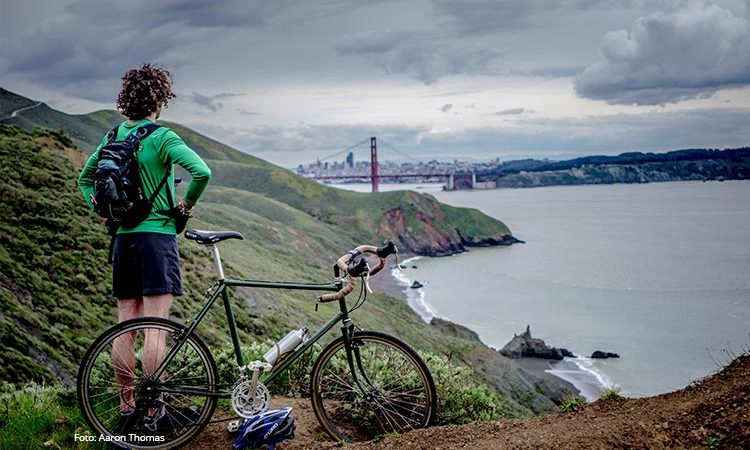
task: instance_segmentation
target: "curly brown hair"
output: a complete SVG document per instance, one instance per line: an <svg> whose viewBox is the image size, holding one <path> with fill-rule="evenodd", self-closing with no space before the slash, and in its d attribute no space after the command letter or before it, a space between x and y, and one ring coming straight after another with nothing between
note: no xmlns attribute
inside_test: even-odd
<svg viewBox="0 0 750 450"><path fill-rule="evenodd" d="M139 120L147 117L160 107L165 108L169 100L176 96L172 90L173 76L168 70L157 67L149 63L144 63L141 68L128 70L122 78L123 82L116 102L118 111L131 120Z"/></svg>

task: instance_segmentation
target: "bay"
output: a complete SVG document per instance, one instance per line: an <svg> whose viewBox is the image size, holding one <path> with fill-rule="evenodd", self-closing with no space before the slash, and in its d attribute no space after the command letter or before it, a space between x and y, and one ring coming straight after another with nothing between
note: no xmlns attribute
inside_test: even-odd
<svg viewBox="0 0 750 450"><path fill-rule="evenodd" d="M507 223L515 236L527 243L500 248L476 249L453 257L420 259L408 264L403 275L408 281L419 280L424 286L418 290L408 290L411 305L427 319L432 314L460 323L478 332L484 343L499 348L529 324L534 335L557 347L565 347L584 357L573 360L580 368L593 374L600 384L618 386L625 396L652 395L678 389L717 370L719 366L750 345L750 181L732 182L686 182L631 185L566 186L526 189L442 192L433 185L408 187L435 195L440 201L457 206L474 207ZM586 357L596 349L620 353L620 359L594 360ZM588 392L586 397L595 398L596 392Z"/></svg>

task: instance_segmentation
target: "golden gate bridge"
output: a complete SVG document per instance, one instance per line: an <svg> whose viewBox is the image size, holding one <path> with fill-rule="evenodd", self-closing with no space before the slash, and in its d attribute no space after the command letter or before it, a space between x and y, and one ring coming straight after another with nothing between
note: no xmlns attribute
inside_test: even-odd
<svg viewBox="0 0 750 450"><path fill-rule="evenodd" d="M330 180L370 180L373 192L378 192L381 180L394 180L413 179L421 181L431 179L444 179L446 183L446 189L472 189L476 183L475 175L470 171L454 169L450 171L446 164L441 164L436 161L424 162L416 159L380 138L371 137L326 157L319 159L316 163L305 166L300 165L298 171L301 175L321 181Z"/></svg>

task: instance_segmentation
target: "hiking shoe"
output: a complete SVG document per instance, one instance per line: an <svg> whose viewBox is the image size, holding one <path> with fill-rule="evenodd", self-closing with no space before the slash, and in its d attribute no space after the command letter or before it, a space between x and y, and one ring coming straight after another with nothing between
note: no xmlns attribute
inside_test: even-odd
<svg viewBox="0 0 750 450"><path fill-rule="evenodd" d="M143 422L144 428L148 431L152 433L156 433L159 427L159 422L163 420L166 416L166 409L164 403L153 416L146 417Z"/></svg>

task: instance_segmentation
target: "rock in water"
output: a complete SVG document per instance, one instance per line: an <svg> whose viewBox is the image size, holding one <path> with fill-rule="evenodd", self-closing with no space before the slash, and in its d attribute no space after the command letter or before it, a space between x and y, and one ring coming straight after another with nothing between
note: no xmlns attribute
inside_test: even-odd
<svg viewBox="0 0 750 450"><path fill-rule="evenodd" d="M541 339L531 337L530 326L527 326L526 331L519 335L515 335L499 352L506 357L517 359L523 357L533 357L546 359L561 360L566 356L571 357L576 357L569 349L550 347Z"/></svg>
<svg viewBox="0 0 750 450"><path fill-rule="evenodd" d="M591 358L597 359L618 358L620 357L619 354L611 352L607 352L599 350L593 352L591 356Z"/></svg>

